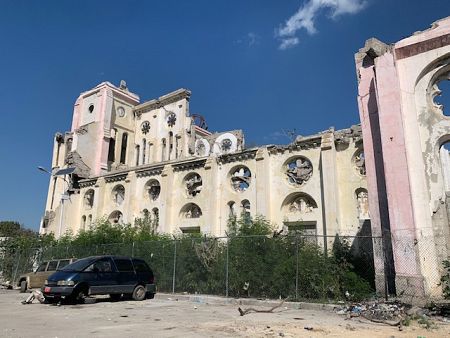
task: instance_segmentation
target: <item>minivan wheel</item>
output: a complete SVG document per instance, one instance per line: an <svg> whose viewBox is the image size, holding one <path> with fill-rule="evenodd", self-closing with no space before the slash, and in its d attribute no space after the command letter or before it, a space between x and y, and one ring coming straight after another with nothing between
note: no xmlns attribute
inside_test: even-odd
<svg viewBox="0 0 450 338"><path fill-rule="evenodd" d="M75 291L71 298L72 298L71 300L75 303L84 304L87 296L88 294L87 290L85 288L81 288L77 290L75 290Z"/></svg>
<svg viewBox="0 0 450 338"><path fill-rule="evenodd" d="M141 285L137 285L134 290L132 294L132 296L133 300L137 301L141 301L145 299L146 295L146 291L145 288Z"/></svg>
<svg viewBox="0 0 450 338"><path fill-rule="evenodd" d="M21 281L20 286L20 293L25 293L27 290L27 282L28 281L25 280Z"/></svg>

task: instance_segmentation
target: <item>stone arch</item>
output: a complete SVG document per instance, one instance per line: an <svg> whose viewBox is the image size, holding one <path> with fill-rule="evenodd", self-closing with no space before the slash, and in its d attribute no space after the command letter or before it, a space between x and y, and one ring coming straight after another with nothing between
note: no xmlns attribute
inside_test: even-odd
<svg viewBox="0 0 450 338"><path fill-rule="evenodd" d="M241 215L246 217L250 217L251 213L251 202L247 199L245 199L241 201L241 206L240 204L241 210Z"/></svg>
<svg viewBox="0 0 450 338"><path fill-rule="evenodd" d="M123 222L123 215L121 211L117 210L115 210L109 215L108 220L111 224L122 224Z"/></svg>
<svg viewBox="0 0 450 338"><path fill-rule="evenodd" d="M81 218L81 230L85 230L86 224L86 217L84 214Z"/></svg>
<svg viewBox="0 0 450 338"><path fill-rule="evenodd" d="M358 213L358 218L361 220L366 219L370 219L369 210L368 193L367 189L363 188L359 188L355 190L355 195Z"/></svg>
<svg viewBox="0 0 450 338"><path fill-rule="evenodd" d="M188 218L186 219L195 218L200 218L202 215L202 211L200 207L197 204L193 203L189 203L185 205L184 205L180 211L180 216L183 218Z"/></svg>
<svg viewBox="0 0 450 338"><path fill-rule="evenodd" d="M303 156L292 156L288 160L284 162L283 167L284 172L286 176L288 183L289 183L295 186L301 186L309 180L313 174L313 166L310 160Z"/></svg>
<svg viewBox="0 0 450 338"><path fill-rule="evenodd" d="M197 173L196 172L192 172L192 173L187 174L183 180L186 190L187 195L191 197L194 197L201 192L202 188L202 180L201 176Z"/></svg>
<svg viewBox="0 0 450 338"><path fill-rule="evenodd" d="M250 169L247 166L243 165L239 165L232 168L229 173L230 181L232 187L235 191L242 192L247 190L250 186L252 177Z"/></svg>
<svg viewBox="0 0 450 338"><path fill-rule="evenodd" d="M145 199L146 197L150 198L150 200L154 201L158 199L161 191L161 186L158 180L154 179L150 179L145 185L144 190L144 195Z"/></svg>
<svg viewBox="0 0 450 338"><path fill-rule="evenodd" d="M365 157L364 149L360 146L354 153L352 157L352 163L354 168L358 175L362 176L366 176L366 172Z"/></svg>
<svg viewBox="0 0 450 338"><path fill-rule="evenodd" d="M93 189L89 189L84 195L83 201L86 209L90 209L93 207L94 201L95 193Z"/></svg>
<svg viewBox="0 0 450 338"><path fill-rule="evenodd" d="M122 205L125 199L125 189L123 185L119 184L112 189L112 196L113 202L117 205Z"/></svg>
<svg viewBox="0 0 450 338"><path fill-rule="evenodd" d="M313 198L309 195L303 192L297 192L289 195L285 198L283 202L281 207L284 212L289 213L298 213L303 214L313 212L313 210L317 208L317 204Z"/></svg>
<svg viewBox="0 0 450 338"><path fill-rule="evenodd" d="M228 217L235 217L236 215L236 203L234 201L230 201L227 203L228 211Z"/></svg>

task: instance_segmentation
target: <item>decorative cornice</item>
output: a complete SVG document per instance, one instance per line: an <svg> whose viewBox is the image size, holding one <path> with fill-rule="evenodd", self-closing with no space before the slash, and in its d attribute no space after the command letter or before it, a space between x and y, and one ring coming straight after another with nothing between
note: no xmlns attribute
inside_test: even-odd
<svg viewBox="0 0 450 338"><path fill-rule="evenodd" d="M93 179L89 179L81 180L79 182L80 188L84 188L94 186L96 184L97 180L97 178Z"/></svg>
<svg viewBox="0 0 450 338"><path fill-rule="evenodd" d="M157 167L149 168L137 170L135 171L137 177L141 177L152 176L161 175L162 172L164 168L164 166L159 166Z"/></svg>
<svg viewBox="0 0 450 338"><path fill-rule="evenodd" d="M188 89L180 89L170 93L166 95L162 96L157 99L150 100L134 107L134 113L138 118L142 114L146 112L150 111L181 100L185 99L189 100L191 93Z"/></svg>
<svg viewBox="0 0 450 338"><path fill-rule="evenodd" d="M125 180L128 174L128 172L126 173L121 173L107 176L103 177L105 178L106 183L117 182L117 181L121 181Z"/></svg>
<svg viewBox="0 0 450 338"><path fill-rule="evenodd" d="M173 164L172 167L174 171L178 171L193 170L204 167L206 162L206 159L200 159L202 160L197 160L189 161L177 164Z"/></svg>
<svg viewBox="0 0 450 338"><path fill-rule="evenodd" d="M250 160L254 159L258 150L259 149L253 149L249 150L245 150L241 152L220 155L218 159L220 163L224 164L225 163L237 162L241 161Z"/></svg>

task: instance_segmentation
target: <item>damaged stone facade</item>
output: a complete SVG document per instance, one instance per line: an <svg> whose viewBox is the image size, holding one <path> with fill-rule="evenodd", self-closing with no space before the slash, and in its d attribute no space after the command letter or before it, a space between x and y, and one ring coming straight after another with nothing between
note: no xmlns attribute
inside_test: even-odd
<svg viewBox="0 0 450 338"><path fill-rule="evenodd" d="M358 85L358 99L364 143L364 158L367 172L368 196L373 233L383 235L386 253L392 269L383 269L383 257L375 257L377 277L382 278L385 271L388 275L390 292L415 297L439 297L441 293L440 277L442 272L442 261L449 258L450 242L449 214L450 192L448 182L450 170L447 145L450 140L450 108L437 104L435 99L440 93L439 84L450 77L450 17L434 22L430 29L416 33L398 42L388 45L374 38L367 40L365 45L355 56Z"/></svg>
<svg viewBox="0 0 450 338"><path fill-rule="evenodd" d="M359 126L337 131L330 129L309 137L299 137L290 144L245 148L244 136L241 130L214 133L207 130L205 118L189 112L190 91L182 89L141 104L137 95L130 92L123 82L119 88L105 82L79 96L75 104L71 132L55 136L52 168L55 175L63 168L74 168L70 175L51 177L45 214L41 227L41 233L53 232L57 237L69 230L75 233L90 226L97 218L106 217L112 222L134 223L135 218L149 217L158 224L157 231L165 233L198 232L219 236L225 235L229 216L262 215L285 231L300 230L310 234L329 235L331 242L336 234L348 235L367 234L368 204L362 194L367 192L361 131ZM63 193L67 198L61 199Z"/></svg>

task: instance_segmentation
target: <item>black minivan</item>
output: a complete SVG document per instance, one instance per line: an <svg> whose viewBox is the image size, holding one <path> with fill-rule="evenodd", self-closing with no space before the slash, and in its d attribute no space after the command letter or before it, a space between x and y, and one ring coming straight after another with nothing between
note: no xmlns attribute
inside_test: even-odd
<svg viewBox="0 0 450 338"><path fill-rule="evenodd" d="M100 295L109 294L111 298L116 300L120 299L121 295L130 296L135 300L143 300L146 298L153 298L156 290L153 273L145 261L141 259L122 256L111 256L97 256L80 259L73 263L68 265L49 276L42 289L45 299L50 302L61 300L67 300L77 302L84 302L85 297L89 295Z"/></svg>

